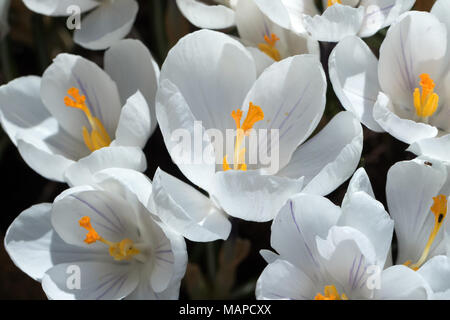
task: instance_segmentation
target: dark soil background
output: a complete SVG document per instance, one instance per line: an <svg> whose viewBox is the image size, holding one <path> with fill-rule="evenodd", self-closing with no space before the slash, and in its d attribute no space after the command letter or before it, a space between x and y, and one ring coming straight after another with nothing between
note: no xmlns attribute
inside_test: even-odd
<svg viewBox="0 0 450 320"><path fill-rule="evenodd" d="M233 223L233 230L229 240L206 244L188 243L189 258L190 262L181 292L181 298L192 299L239 298L254 299L254 283L266 264L259 254L259 249L269 249L270 223L253 223L235 219ZM9 20L11 28L9 35L0 44L0 84L4 84L17 77L27 75L40 75L58 53L69 52L81 55L102 65L103 52L91 52L73 44L71 34L65 27L65 19L44 17L29 11L20 0L12 0ZM0 129L0 169L3 185L1 193L0 234L2 240L8 227L20 212L37 203L51 202L67 185L46 180L37 174L26 165L9 139ZM140 9L137 20L129 37L141 39L150 49L157 61L161 64L169 49L184 35L195 30L179 12L174 0L139 0ZM365 168L371 180L376 197L386 206L385 195L386 172L395 162L412 158L412 155L404 151L407 146L395 140L387 134L378 134L364 128L364 147L360 165ZM45 299L39 283L35 282L15 267L6 252L2 243L0 247L0 299ZM147 175L152 178L158 166L181 179L187 181L171 161L158 128L145 147L148 163ZM326 113L319 127L323 127L342 108L329 85ZM328 197L336 204L340 204L347 187L347 182ZM385 30L366 41L376 51L384 36ZM429 10L435 0L419 0L416 5L417 10ZM324 44L322 55L324 59L330 50L329 44ZM235 35L235 29L228 32Z"/></svg>

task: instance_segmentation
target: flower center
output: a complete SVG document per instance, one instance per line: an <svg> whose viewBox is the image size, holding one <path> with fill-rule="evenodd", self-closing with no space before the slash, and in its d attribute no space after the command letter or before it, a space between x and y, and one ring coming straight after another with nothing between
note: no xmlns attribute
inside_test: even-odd
<svg viewBox="0 0 450 320"><path fill-rule="evenodd" d="M320 292L315 296L314 300L348 300L348 298L344 293L340 295L339 295L338 291L334 285L329 285L324 287L324 294L323 296Z"/></svg>
<svg viewBox="0 0 450 320"><path fill-rule="evenodd" d="M111 140L106 130L100 120L92 115L91 112L86 103L86 98L84 95L80 95L78 88L71 88L66 92L74 98L67 96L64 97L64 102L66 106L79 109L83 111L90 124L92 130L91 130L90 134L87 128L83 125L82 131L83 137L85 144L91 152L109 146L111 142Z"/></svg>
<svg viewBox="0 0 450 320"><path fill-rule="evenodd" d="M447 212L447 197L444 195L438 195L437 197L433 197L434 202L430 209L435 217L435 223L428 240L424 250L419 260L415 263L411 265L411 260L406 261L404 264L414 270L418 270L421 266L426 260L428 256L430 249L439 230L443 222Z"/></svg>
<svg viewBox="0 0 450 320"><path fill-rule="evenodd" d="M342 4L341 0L328 0L328 4L327 7L333 6L335 4Z"/></svg>
<svg viewBox="0 0 450 320"><path fill-rule="evenodd" d="M249 107L246 118L243 120L242 126L240 125L243 112L239 109L232 111L231 116L235 121L236 126L237 130L235 142L234 158L233 167L234 170L247 170L247 167L245 163L245 153L246 149L241 147L244 137L249 135L252 128L255 123L264 119L264 114L261 108L257 106L250 102ZM226 171L231 169L227 161L227 156L225 156L223 160L223 170Z"/></svg>
<svg viewBox="0 0 450 320"><path fill-rule="evenodd" d="M280 61L281 57L280 53L276 47L276 42L280 40L274 33L270 34L270 39L268 35L264 35L264 39L265 43L260 43L258 44L258 48L264 53L276 61Z"/></svg>
<svg viewBox="0 0 450 320"><path fill-rule="evenodd" d="M439 97L434 91L435 84L428 74L425 73L420 75L420 81L419 83L422 89L421 93L418 87L415 89L413 94L414 100L414 105L416 112L417 116L422 117L428 117L433 115L437 109L439 101Z"/></svg>
<svg viewBox="0 0 450 320"><path fill-rule="evenodd" d="M92 226L90 222L90 217L84 215L79 221L80 226L88 230L88 232L84 241L88 244L91 244L99 241L109 246L109 252L112 257L117 261L130 260L134 256L140 253L140 252L134 245L133 241L127 238L115 243L107 240L101 237Z"/></svg>

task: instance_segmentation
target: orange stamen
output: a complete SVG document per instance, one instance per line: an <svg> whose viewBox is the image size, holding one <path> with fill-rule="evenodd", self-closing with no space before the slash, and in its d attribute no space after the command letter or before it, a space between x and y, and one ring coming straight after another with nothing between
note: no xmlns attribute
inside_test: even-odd
<svg viewBox="0 0 450 320"><path fill-rule="evenodd" d="M428 74L425 73L420 75L420 80L419 84L422 89L422 93L418 87L413 91L414 105L417 116L425 118L432 116L436 112L439 102L439 96L434 92L435 84Z"/></svg>
<svg viewBox="0 0 450 320"><path fill-rule="evenodd" d="M264 114L261 108L257 106L250 102L249 105L249 109L241 127L241 121L243 112L239 109L232 111L231 116L235 121L237 132L235 143L234 158L234 162L233 169L238 170L247 171L247 166L245 163L245 153L246 149L241 147L244 140L245 135L249 135L251 130L256 122L260 121L264 119ZM225 171L232 170L227 160L227 156L225 156L223 160L223 170Z"/></svg>
<svg viewBox="0 0 450 320"><path fill-rule="evenodd" d="M322 293L317 293L317 294L314 299L315 300L348 300L348 298L345 294L339 295L338 291L334 285L329 285L324 287L324 295L320 294Z"/></svg>
<svg viewBox="0 0 450 320"><path fill-rule="evenodd" d="M433 204L430 209L435 217L435 222L424 250L419 260L415 263L411 265L411 260L405 261L404 265L409 267L414 270L418 270L423 264L426 260L428 256L430 250L435 238L438 233L447 213L447 197L441 194L433 198Z"/></svg>
<svg viewBox="0 0 450 320"><path fill-rule="evenodd" d="M66 106L79 109L83 111L85 115L88 120L92 130L90 134L87 128L83 126L82 133L85 144L91 152L110 145L111 140L106 130L100 120L92 115L91 112L86 103L86 98L84 95L80 95L79 89L71 87L67 92L67 93L74 98L67 96L64 97L64 102Z"/></svg>
<svg viewBox="0 0 450 320"><path fill-rule="evenodd" d="M263 52L276 61L280 61L281 60L281 56L279 51L276 47L276 42L280 40L277 36L277 35L272 33L269 38L269 36L268 35L264 35L264 39L265 43L260 43L258 44L258 48Z"/></svg>
<svg viewBox="0 0 450 320"><path fill-rule="evenodd" d="M119 242L115 243L102 238L92 226L90 221L90 217L84 215L79 221L79 225L89 231L88 232L84 241L88 244L91 244L99 241L109 246L109 252L112 257L117 261L130 260L134 256L140 253L140 251L134 247L133 241L129 239L124 239Z"/></svg>

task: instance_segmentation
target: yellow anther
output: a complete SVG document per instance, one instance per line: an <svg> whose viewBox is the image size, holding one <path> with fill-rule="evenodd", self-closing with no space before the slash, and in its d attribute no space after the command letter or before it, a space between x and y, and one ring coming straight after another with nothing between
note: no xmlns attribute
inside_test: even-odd
<svg viewBox="0 0 450 320"><path fill-rule="evenodd" d="M342 4L341 0L328 0L328 4L327 6L329 7L335 4Z"/></svg>
<svg viewBox="0 0 450 320"><path fill-rule="evenodd" d="M235 143L235 147L233 161L233 169L238 170L247 171L247 166L245 163L245 153L246 149L241 147L243 141L246 135L249 135L251 130L256 122L260 121L264 119L264 114L261 108L257 106L250 102L249 105L249 109L241 127L241 121L243 113L241 109L233 110L231 116L235 121L237 131ZM227 160L227 156L225 156L223 160L223 171L232 170Z"/></svg>
<svg viewBox="0 0 450 320"><path fill-rule="evenodd" d="M228 163L227 161L227 157L226 155L223 159L223 171L227 171L232 169L231 168Z"/></svg>
<svg viewBox="0 0 450 320"><path fill-rule="evenodd" d="M90 217L84 215L79 221L80 226L88 230L88 232L84 241L88 244L91 244L99 241L109 246L109 252L112 257L117 261L130 260L134 256L140 253L140 251L134 247L134 244L132 240L126 238L116 243L107 240L101 237L92 226L90 221Z"/></svg>
<svg viewBox="0 0 450 320"><path fill-rule="evenodd" d="M94 243L95 242L101 239L101 238L92 226L90 222L90 218L87 216L84 217L79 220L79 225L89 231L88 232L84 241L85 242L88 244Z"/></svg>
<svg viewBox="0 0 450 320"><path fill-rule="evenodd" d="M88 120L92 130L90 134L87 128L83 126L82 131L83 139L88 149L92 152L101 148L109 146L111 142L109 135L100 120L92 115L91 112L86 103L86 97L80 94L79 90L76 88L70 88L67 92L72 98L68 96L64 96L64 102L66 106L79 109L83 111L85 115Z"/></svg>
<svg viewBox="0 0 450 320"><path fill-rule="evenodd" d="M251 102L250 101L249 107L249 111L248 109L247 115L243 123L241 128L244 132L247 136L253 127L255 123L264 119L264 114L261 108L260 107L255 105Z"/></svg>
<svg viewBox="0 0 450 320"><path fill-rule="evenodd" d="M348 297L344 294L339 295L338 291L334 285L329 285L324 287L324 295L320 294L322 293L317 293L317 294L314 299L315 300L348 300Z"/></svg>
<svg viewBox="0 0 450 320"><path fill-rule="evenodd" d="M280 61L281 57L280 53L276 47L276 42L280 40L276 35L272 33L269 38L269 36L268 35L264 35L264 39L265 43L260 43L258 44L258 48L264 53L276 61Z"/></svg>
<svg viewBox="0 0 450 320"><path fill-rule="evenodd" d="M439 97L434 91L435 84L428 74L425 73L420 75L421 80L419 83L422 89L422 91L418 88L415 89L413 95L414 101L414 105L416 112L417 116L425 118L433 115L436 111L438 107L439 101Z"/></svg>
<svg viewBox="0 0 450 320"><path fill-rule="evenodd" d="M414 270L418 270L426 260L428 256L430 250L435 238L438 233L447 213L447 197L442 194L432 198L434 202L430 209L435 217L435 222L424 250L420 258L416 263L412 264L410 260L406 261L404 264Z"/></svg>

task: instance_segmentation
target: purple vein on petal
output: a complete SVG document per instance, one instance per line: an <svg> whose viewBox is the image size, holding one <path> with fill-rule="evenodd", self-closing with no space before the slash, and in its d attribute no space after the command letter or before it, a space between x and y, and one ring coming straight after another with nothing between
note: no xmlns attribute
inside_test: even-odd
<svg viewBox="0 0 450 320"><path fill-rule="evenodd" d="M119 228L107 217L100 211L96 208L86 201L72 194L70 196L83 203L84 204L100 216L113 226L117 230L114 230L106 225L103 224L99 222L95 222L98 224L114 233L120 232L120 228Z"/></svg>

